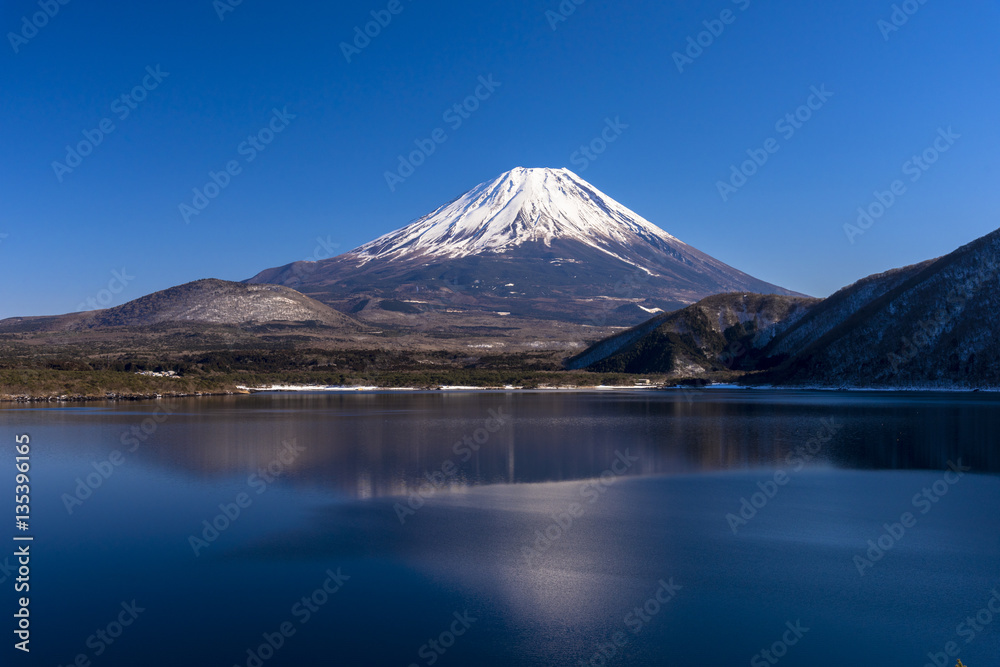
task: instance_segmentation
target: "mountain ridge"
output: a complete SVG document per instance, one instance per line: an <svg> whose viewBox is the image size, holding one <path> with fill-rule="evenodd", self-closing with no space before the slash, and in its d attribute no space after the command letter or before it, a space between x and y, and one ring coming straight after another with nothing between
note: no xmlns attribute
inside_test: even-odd
<svg viewBox="0 0 1000 667"><path fill-rule="evenodd" d="M215 279L201 279L149 294L112 308L46 317L15 317L0 321L0 332L6 333L22 331L63 331L126 327L147 327L159 325L192 323L235 326L264 324L271 322L312 322L325 326L358 330L361 325L342 313L286 287L273 285L252 285Z"/></svg>
<svg viewBox="0 0 1000 667"><path fill-rule="evenodd" d="M369 304L384 301L409 301L417 311L433 314L449 313L456 322L466 312L510 313L517 316L579 323L638 324L652 312L681 308L711 294L740 291L797 295L797 293L754 278L688 245L611 198L567 169L515 169L477 186L419 219L339 256L317 262L297 262L262 271L245 282L283 284L362 319L393 319Z"/></svg>
<svg viewBox="0 0 1000 667"><path fill-rule="evenodd" d="M707 343L683 335L697 323L697 311L712 308L713 296L679 312L656 317L628 332L602 340L564 363L569 368L585 367L594 371L660 372L696 375L719 371L723 367L751 374L744 377L746 383L797 386L910 388L1000 388L1000 341L995 334L1000 327L1000 294L994 289L1000 279L1000 228L941 257L865 277L822 300L807 304L806 312L779 317L757 332L742 330L722 331L724 339L739 345L723 350L717 330Z"/></svg>

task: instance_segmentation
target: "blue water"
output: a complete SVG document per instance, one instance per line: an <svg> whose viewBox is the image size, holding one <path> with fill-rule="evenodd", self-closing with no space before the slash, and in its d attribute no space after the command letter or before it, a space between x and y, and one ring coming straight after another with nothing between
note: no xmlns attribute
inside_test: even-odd
<svg viewBox="0 0 1000 667"><path fill-rule="evenodd" d="M69 665L80 656L94 665L744 665L926 665L950 646L968 667L1000 665L1000 620L988 609L1000 582L1000 398L985 394L846 393L717 390L696 392L279 395L61 407L0 407L4 457L13 462L14 434L29 433L32 441L31 656L5 646L0 664ZM15 610L12 577L0 583L5 609ZM95 487L70 501L90 474ZM879 539L890 548L865 554ZM948 473L949 462L969 469ZM213 519L222 530L204 532Z"/></svg>

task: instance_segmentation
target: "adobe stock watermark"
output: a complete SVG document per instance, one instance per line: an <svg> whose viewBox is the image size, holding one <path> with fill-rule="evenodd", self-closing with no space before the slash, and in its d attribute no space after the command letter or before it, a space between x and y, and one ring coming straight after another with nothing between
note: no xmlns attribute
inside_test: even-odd
<svg viewBox="0 0 1000 667"><path fill-rule="evenodd" d="M999 267L994 259L990 258L978 266L976 273L958 284L954 284L945 297L946 306L937 310L918 322L910 337L902 336L900 340L901 345L897 352L888 353L887 358L893 371L897 372L920 354L920 350L927 347L944 332L949 322L965 309L966 303L984 284L996 280L996 274Z"/></svg>
<svg viewBox="0 0 1000 667"><path fill-rule="evenodd" d="M994 588L990 591L991 596L983 607L975 613L970 615L956 627L956 635L965 640L964 645L970 644L987 629L1000 614L1000 591ZM929 661L923 667L951 667L953 661L957 659L961 651L961 645L956 641L948 641L941 651L927 653Z"/></svg>
<svg viewBox="0 0 1000 667"><path fill-rule="evenodd" d="M140 446L155 434L158 429L174 412L168 405L157 405L154 414L122 433L119 440L123 449L113 449L105 459L90 463L94 471L85 476L75 478L76 486L72 494L66 493L62 494L61 499L69 515L73 514L75 508L80 507L113 475L116 469L125 463L127 454L135 453Z"/></svg>
<svg viewBox="0 0 1000 667"><path fill-rule="evenodd" d="M853 562L862 578L868 569L884 558L905 535L907 531L917 525L919 517L911 512L904 512L896 523L883 523L884 533L873 540L868 540L868 548L864 555L854 555ZM948 461L949 470L944 473L943 477L913 496L911 500L912 507L919 510L920 515L926 515L971 468L962 465L961 459L956 463Z"/></svg>
<svg viewBox="0 0 1000 667"><path fill-rule="evenodd" d="M353 57L359 55L391 24L395 17L404 11L405 7L401 0L390 0L384 9L370 11L372 20L361 26L355 26L352 43L341 42L339 46L347 62L351 63Z"/></svg>
<svg viewBox="0 0 1000 667"><path fill-rule="evenodd" d="M292 271L296 277L300 279L313 273L318 267L318 263L324 260L334 257L340 253L335 251L340 249L340 244L333 242L331 237L328 234L325 239L319 235L316 239L316 245L311 255L303 260L293 264Z"/></svg>
<svg viewBox="0 0 1000 667"><path fill-rule="evenodd" d="M739 512L726 514L724 518L735 536L740 528L749 524L769 502L776 497L781 488L788 484L791 478L789 472L784 469L775 471L771 480L757 483L758 491L748 497L741 497ZM787 454L785 458L786 465L790 467L792 472L800 472L808 462L816 458L822 449L844 427L833 419L820 419L821 426L813 437Z"/></svg>
<svg viewBox="0 0 1000 667"><path fill-rule="evenodd" d="M717 357L718 361L723 364L726 368L733 369L746 355L751 350L738 339L730 342L726 349Z"/></svg>
<svg viewBox="0 0 1000 667"><path fill-rule="evenodd" d="M453 612L454 619L446 630L442 631L437 637L429 640L418 649L417 653L427 667L435 665L455 644L458 638L464 635L478 619L470 615L469 609L461 613ZM412 663L407 667L420 667L420 663Z"/></svg>
<svg viewBox="0 0 1000 667"><path fill-rule="evenodd" d="M407 519L415 514L425 505L426 501L448 486L454 479L459 471L458 465L453 458L447 458L437 470L425 473L426 482L408 497L405 505L398 502L394 504L393 509L401 525L405 525ZM488 410L489 417L483 420L483 426L464 436L453 444L452 451L457 459L464 463L468 462L492 436L511 422L511 417L503 412L504 408L500 406L495 410Z"/></svg>
<svg viewBox="0 0 1000 667"><path fill-rule="evenodd" d="M686 40L687 44L684 52L675 51L672 55L673 60L679 72L683 75L685 67L691 65L706 52L725 31L726 27L734 23L739 15L732 10L727 8L721 11L718 18L703 21L704 30L694 35L689 35ZM751 0L732 0L738 7L741 12L747 10L751 4Z"/></svg>
<svg viewBox="0 0 1000 667"><path fill-rule="evenodd" d="M231 502L219 504L219 513L213 517L202 522L203 527L200 535L191 534L187 540L197 558L203 550L210 547L224 532L242 516L245 510L253 504L254 499L248 491L240 491ZM258 496L266 492L270 485L283 475L305 449L297 443L297 439L293 438L282 442L282 450L272 462L248 476L246 486Z"/></svg>
<svg viewBox="0 0 1000 667"><path fill-rule="evenodd" d="M471 300L470 291L479 288L479 281L472 278L467 278L471 283L463 284L457 276L441 276L431 285L424 286L412 285L412 292L418 300L421 292L432 296L439 304L440 308L447 312L458 312L465 309ZM407 314L405 325L412 334L431 331L440 325L427 315L434 310L430 310ZM376 377L380 371L391 369L380 365L377 369L371 368Z"/></svg>
<svg viewBox="0 0 1000 667"><path fill-rule="evenodd" d="M613 633L609 640L599 644L593 654L586 660L580 659L577 663L578 667L603 667L619 656L634 638L639 636L642 632L670 601L671 602L684 587L675 583L672 577L667 580L659 579L659 586L652 596L625 615L623 622L631 636L624 631L619 630Z"/></svg>
<svg viewBox="0 0 1000 667"><path fill-rule="evenodd" d="M98 629L85 640L85 647L91 651L78 653L66 667L89 667L93 659L98 658L105 654L114 643L121 638L127 628L131 627L146 609L137 605L137 601L134 599L130 602L124 602L120 604L121 609L112 621ZM60 663L59 667L64 667Z"/></svg>
<svg viewBox="0 0 1000 667"><path fill-rule="evenodd" d="M114 302L116 296L122 293L136 277L127 273L126 266L119 271L115 270L111 271L112 278L108 282L106 287L101 289L93 296L87 298L76 306L76 312L82 312L107 308Z"/></svg>
<svg viewBox="0 0 1000 667"><path fill-rule="evenodd" d="M780 639L776 641L769 647L760 651L752 657L750 661L751 667L764 667L777 664L782 658L788 654L789 648L796 645L811 628L801 626L801 620L797 620L794 624L790 621L786 622L786 629Z"/></svg>
<svg viewBox="0 0 1000 667"><path fill-rule="evenodd" d="M580 146L570 157L570 163L577 167L577 172L582 173L607 150L609 146L618 140L629 125L621 122L620 116L616 116L613 121L610 117L605 118L605 125L600 133L588 143Z"/></svg>
<svg viewBox="0 0 1000 667"><path fill-rule="evenodd" d="M576 9L587 1L585 0L562 0L555 10L550 9L546 11L544 15L550 26L552 31L556 31L561 23L565 22L578 10Z"/></svg>
<svg viewBox="0 0 1000 667"><path fill-rule="evenodd" d="M897 32L915 15L928 0L905 0L901 4L892 4L892 11L888 20L884 19L879 19L877 25L883 37L884 41L888 42L892 33Z"/></svg>
<svg viewBox="0 0 1000 667"><path fill-rule="evenodd" d="M407 155L398 155L398 165L395 171L385 171L384 177L391 192L395 192L398 185L403 183L416 172L437 149L450 138L444 127L438 127L431 132L428 138L421 138L414 141L416 148ZM459 130L468 119L481 107L482 103L490 99L502 83L494 80L492 74L478 77L478 85L470 96L446 109L442 115L442 119L453 132Z"/></svg>
<svg viewBox="0 0 1000 667"><path fill-rule="evenodd" d="M613 287L613 292L621 299L627 300L634 298L636 294L640 292L642 286L649 282L651 275L648 271L638 268L625 279L618 281ZM592 326L606 326L613 311L622 305L615 300L603 300L598 308L588 318L588 324Z"/></svg>
<svg viewBox="0 0 1000 667"><path fill-rule="evenodd" d="M178 209L185 224L189 224L193 216L200 215L231 183L234 178L242 173L244 164L251 163L275 140L276 136L284 131L297 116L289 112L286 105L282 110L272 109L272 115L268 122L254 134L248 135L246 139L237 146L236 153L243 158L242 164L239 159L230 159L219 172L208 171L209 180L201 187L192 188L193 196L190 203L180 203Z"/></svg>
<svg viewBox="0 0 1000 667"><path fill-rule="evenodd" d="M107 137L116 131L117 127L112 117L108 116L100 120L93 129L82 130L83 139L72 145L65 145L66 152L63 163L57 160L51 163L55 176L60 184L66 176L82 165L84 159L93 153L97 146L101 145ZM139 83L130 90L116 97L109 105L111 113L121 121L125 121L138 107L171 73L161 71L161 65L157 64L154 69L153 65L145 68L146 74Z"/></svg>
<svg viewBox="0 0 1000 667"><path fill-rule="evenodd" d="M884 192L876 190L873 194L874 199L868 205L857 208L858 217L855 225L845 223L843 228L849 242L853 245L857 237L862 235L887 213L908 191L906 183L901 179L895 179ZM947 130L939 127L937 136L932 143L919 154L915 154L901 166L902 173L912 183L918 182L931 167L936 164L942 155L950 150L961 136L949 126Z"/></svg>
<svg viewBox="0 0 1000 667"><path fill-rule="evenodd" d="M39 31L48 25L50 20L54 18L60 11L62 7L68 5L71 0L39 0L38 7L42 10L29 15L22 16L20 29L17 33L10 31L7 35L8 39L15 54L18 54L22 46L26 45L33 38L38 35Z"/></svg>
<svg viewBox="0 0 1000 667"><path fill-rule="evenodd" d="M529 546L523 546L522 553L528 566L533 568L539 565L538 560L559 540L571 529L575 522L586 514L586 506L574 501L568 504L564 511L551 513L552 522L543 529L535 530L535 541ZM579 487L578 494L589 505L596 503L620 477L626 474L640 458L629 455L629 450L625 448L624 452L616 450L614 462L594 480L585 483Z"/></svg>
<svg viewBox="0 0 1000 667"><path fill-rule="evenodd" d="M292 605L289 613L293 619L280 623L274 631L262 633L262 644L246 649L246 659L242 665L246 667L261 667L275 656L297 632L299 628L306 624L340 591L351 576L343 574L338 566L336 572L326 569L324 582L309 594L304 596ZM238 664L233 667L242 667Z"/></svg>
<svg viewBox="0 0 1000 667"><path fill-rule="evenodd" d="M0 565L0 585L4 584L15 574L17 574L17 567L10 562L9 556L4 558L3 562Z"/></svg>
<svg viewBox="0 0 1000 667"><path fill-rule="evenodd" d="M721 198L725 202L747 184L748 180L756 174L782 146L776 138L771 137L764 141L762 147L747 149L746 154L750 157L738 166L731 164L731 173L728 181L717 181L716 186ZM819 88L812 86L805 103L778 119L773 126L785 141L790 141L801 128L813 118L814 114L823 108L834 94L826 89L826 84L822 84Z"/></svg>
<svg viewBox="0 0 1000 667"><path fill-rule="evenodd" d="M243 0L213 0L213 9L215 10L220 22L224 21L227 14L234 12L237 7L242 4Z"/></svg>
<svg viewBox="0 0 1000 667"><path fill-rule="evenodd" d="M746 355L756 348L761 338L766 335L766 331L762 330L756 333L752 338L751 343L749 348L743 343L743 339L736 339L732 340L725 350L716 359L729 369L735 369L739 363L743 360Z"/></svg>

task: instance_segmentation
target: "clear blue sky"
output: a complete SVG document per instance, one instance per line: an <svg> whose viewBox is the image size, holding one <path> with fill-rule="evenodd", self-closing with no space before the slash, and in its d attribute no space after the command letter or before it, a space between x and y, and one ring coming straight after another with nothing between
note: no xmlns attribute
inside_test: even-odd
<svg viewBox="0 0 1000 667"><path fill-rule="evenodd" d="M41 11L37 0L7 0L0 8L0 114L0 235L1 316L65 313L107 288L113 272L125 268L130 279L111 304L202 277L243 280L266 268L313 256L320 236L344 251L400 226L512 167L567 167L677 237L749 274L820 297L865 275L946 253L1000 226L1000 92L1000 11L995 2L927 0L897 31L878 27L893 16L893 2L740 2L585 1L552 30L558 0L452 2L399 0L402 10L349 64L341 49L389 0L285 3L245 0L221 17L212 0L104 4L71 0L35 31L22 21ZM383 174L439 127L448 137L415 173L390 192ZM896 179L905 181L906 191L875 224L849 244L843 228ZM726 202L716 184L771 137L781 148ZM233 159L241 172L187 225L177 208ZM915 183L902 171L905 162L934 144L939 127L962 135ZM72 172L58 175L52 165L105 119L115 127ZM447 109L476 91L478 76L490 77L501 84L456 130L442 116ZM789 138L774 125L824 84L833 95ZM600 135L608 117L629 125L584 171L573 153ZM673 57L728 8L723 32L680 72ZM252 161L241 143L270 123L273 108L296 115ZM120 99L145 81L152 90L139 90L131 110ZM159 82L146 73L157 66L167 75Z"/></svg>

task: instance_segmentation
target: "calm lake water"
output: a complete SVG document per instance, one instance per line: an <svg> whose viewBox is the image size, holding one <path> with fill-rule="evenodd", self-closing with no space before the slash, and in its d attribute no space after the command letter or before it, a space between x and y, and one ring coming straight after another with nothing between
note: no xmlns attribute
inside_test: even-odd
<svg viewBox="0 0 1000 667"><path fill-rule="evenodd" d="M13 623L8 613L3 665L244 665L510 666L515 665L955 665L955 654L969 667L1000 665L1000 396L990 394L797 392L717 389L704 391L280 394L151 402L0 408L4 452L13 463L15 434L28 433L32 441L32 653L27 659L11 648ZM10 548L0 558L3 608L14 611L13 599Z"/></svg>

